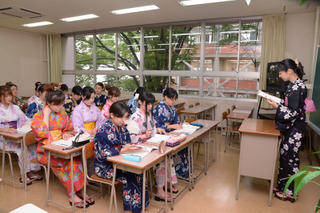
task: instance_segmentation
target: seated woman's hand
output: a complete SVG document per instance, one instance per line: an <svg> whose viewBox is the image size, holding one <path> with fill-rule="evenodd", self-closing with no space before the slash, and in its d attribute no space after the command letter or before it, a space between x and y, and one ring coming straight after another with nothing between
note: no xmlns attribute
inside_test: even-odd
<svg viewBox="0 0 320 213"><path fill-rule="evenodd" d="M123 152L134 151L142 149L142 147L135 146L134 144L127 144L126 146L121 149L120 154L125 153Z"/></svg>
<svg viewBox="0 0 320 213"><path fill-rule="evenodd" d="M67 140L71 138L73 136L67 133L63 133L62 135L62 139L65 140Z"/></svg>
<svg viewBox="0 0 320 213"><path fill-rule="evenodd" d="M167 134L165 130L161 128L157 128L157 133L161 134L165 134L166 135Z"/></svg>

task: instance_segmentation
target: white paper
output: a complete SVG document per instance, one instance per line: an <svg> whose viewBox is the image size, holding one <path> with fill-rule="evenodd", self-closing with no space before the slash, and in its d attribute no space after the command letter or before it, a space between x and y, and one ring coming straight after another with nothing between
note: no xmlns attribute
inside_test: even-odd
<svg viewBox="0 0 320 213"><path fill-rule="evenodd" d="M29 125L24 125L23 127L19 128L17 128L17 131L20 133L27 133L33 130L31 128Z"/></svg>
<svg viewBox="0 0 320 213"><path fill-rule="evenodd" d="M182 133L189 134L187 135L194 133L194 132L201 127L197 126L196 126L188 124L184 124L182 125L183 129L175 130L174 132Z"/></svg>
<svg viewBox="0 0 320 213"><path fill-rule="evenodd" d="M67 140L63 140L63 139L56 141L53 142L53 144L63 146L67 146L68 147L72 145L72 139L74 139L74 137L71 138Z"/></svg>
<svg viewBox="0 0 320 213"><path fill-rule="evenodd" d="M147 140L147 142L155 143L159 143L160 145L161 141L167 141L165 140L169 139L170 136L169 135L155 134L154 136Z"/></svg>
<svg viewBox="0 0 320 213"><path fill-rule="evenodd" d="M260 90L258 90L257 95L267 99L270 99L274 101L279 104L280 104L281 100L281 99L275 96L273 96L264 92Z"/></svg>

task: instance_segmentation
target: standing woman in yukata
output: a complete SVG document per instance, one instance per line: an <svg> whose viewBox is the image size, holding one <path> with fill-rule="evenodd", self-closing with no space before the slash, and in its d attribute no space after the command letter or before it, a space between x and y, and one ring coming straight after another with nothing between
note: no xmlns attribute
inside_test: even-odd
<svg viewBox="0 0 320 213"><path fill-rule="evenodd" d="M90 134L92 139L93 139L99 126L103 124L106 120L99 109L96 107L94 103L95 93L94 89L91 87L84 87L82 91L82 100L80 104L76 107L75 108L72 114L72 125L73 123L75 133L78 133L82 131Z"/></svg>
<svg viewBox="0 0 320 213"><path fill-rule="evenodd" d="M154 95L148 92L144 91L139 96L138 101L140 107L131 115L128 123L127 128L130 134L132 144L133 143L140 143L145 141L153 136L157 133L166 134L165 130L161 128L156 128L155 121L153 115L153 105L155 101ZM162 162L158 164L153 168L155 176L155 180L157 187L157 191L155 199L165 201L165 196L164 187L166 183L165 180L165 164L163 160ZM171 175L173 184L177 184L176 172L170 161L168 168L168 177L171 171ZM170 195L168 195L168 199L170 199Z"/></svg>
<svg viewBox="0 0 320 213"><path fill-rule="evenodd" d="M130 109L122 102L115 102L110 108L109 113L109 117L105 124L100 126L94 139L94 147L95 155L94 164L96 173L100 178L112 179L114 173L113 168L113 163L107 160L109 157L125 153L125 152L139 149L141 148L131 144L130 135L127 129L125 128L124 123L127 118ZM142 174L136 174L118 169L116 171L116 179L123 183L123 198L124 212L127 213L131 212L136 213L140 213L142 209L142 197L143 179ZM146 186L145 195L145 206L149 207L149 201L147 188Z"/></svg>
<svg viewBox="0 0 320 213"><path fill-rule="evenodd" d="M54 91L46 94L46 102L47 104L44 109L35 114L31 124L31 127L38 142L37 154L39 162L45 165L48 163L48 152L43 149L42 146L61 139L68 139L73 136L73 127L69 117L63 108L63 106L65 99L65 94L59 90ZM74 198L75 206L79 208L93 204L95 204L91 197L84 205L83 196L84 176L81 156L75 157L73 160L73 168L71 168L71 161L70 160L57 157L51 156L50 166L54 173L61 182L67 189L70 203L71 206L72 197L71 174L71 169L74 171Z"/></svg>
<svg viewBox="0 0 320 213"><path fill-rule="evenodd" d="M164 99L160 101L160 104L156 106L154 110L153 111L154 118L156 122L156 126L157 128L161 128L168 132L172 131L176 129L182 129L182 126L178 117L177 112L174 106L176 99L178 99L178 95L177 91L172 88L167 88L163 93ZM189 149L185 148L173 156L173 161L176 171L177 176L179 177L188 178L189 176L189 170L188 166L187 155L188 150Z"/></svg>
<svg viewBox="0 0 320 213"><path fill-rule="evenodd" d="M106 90L108 90L108 98L105 105L103 106L102 111L103 114L106 119L108 119L109 115L109 110L112 104L116 102L118 102L120 94L122 93L120 91L117 86L116 88L115 86L111 87L106 86Z"/></svg>
<svg viewBox="0 0 320 213"><path fill-rule="evenodd" d="M25 115L17 105L12 105L12 100L13 96L10 88L6 86L0 86L0 132L15 133L17 128L20 128L24 126L30 126L30 119L27 117ZM27 147L27 154L28 156L26 162L25 162L27 166L26 170L27 174L27 178L26 182L28 185L32 183L31 180L40 180L43 178L33 172L40 171L40 166L30 163L30 160L36 158L36 145L34 144ZM20 170L21 176L23 171L22 166L22 160L21 144L8 141L6 141L6 151L11 151L18 155L18 156ZM0 149L3 149L3 138L4 137L0 136ZM20 176L20 182L22 182L22 178Z"/></svg>
<svg viewBox="0 0 320 213"><path fill-rule="evenodd" d="M95 94L96 92L95 96L94 103L99 109L100 110L102 110L102 108L105 104L108 98L108 96L101 94L104 89L104 85L100 82L98 82L97 84L96 82L95 89Z"/></svg>
<svg viewBox="0 0 320 213"><path fill-rule="evenodd" d="M301 63L296 59L296 61L289 59L285 59L279 63L278 68L280 78L285 81L290 81L285 94L285 100L282 100L280 104L268 99L268 101L273 107L277 109L276 116L276 128L282 132L283 136L280 147L280 161L278 171L277 187L273 189L276 198L287 200L294 202L295 200L293 196L294 190L294 183L291 183L286 192L283 192L287 181L286 178L293 175L299 171L299 166L300 162L299 157L299 152L301 148L301 144L304 137L306 129L305 102L304 102L307 96L307 89L302 79L304 74L303 67Z"/></svg>
<svg viewBox="0 0 320 213"><path fill-rule="evenodd" d="M45 97L47 93L55 90L55 84L53 83L49 83L51 84L42 84L38 89L39 98L38 96L28 107L26 112L26 116L30 118L33 118L33 115L37 112L43 109L46 103Z"/></svg>

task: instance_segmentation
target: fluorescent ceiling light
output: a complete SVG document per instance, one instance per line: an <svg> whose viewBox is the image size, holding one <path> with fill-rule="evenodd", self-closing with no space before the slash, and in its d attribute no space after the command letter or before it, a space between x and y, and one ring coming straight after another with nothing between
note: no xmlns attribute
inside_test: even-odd
<svg viewBox="0 0 320 213"><path fill-rule="evenodd" d="M247 4L247 6L249 6L251 2L251 0L245 0Z"/></svg>
<svg viewBox="0 0 320 213"><path fill-rule="evenodd" d="M235 1L233 0L186 0L184 1L180 1L179 3L183 6L187 6L198 5L203 4L218 3L222 2Z"/></svg>
<svg viewBox="0 0 320 213"><path fill-rule="evenodd" d="M154 5L146 5L148 6L144 6L131 8L116 10L111 11L111 13L118 15L131 13L147 11L155 10L160 9L158 6Z"/></svg>
<svg viewBox="0 0 320 213"><path fill-rule="evenodd" d="M41 26L50 25L54 23L47 21L43 21L41 22L36 22L27 24L23 24L22 26L27 27L37 27Z"/></svg>
<svg viewBox="0 0 320 213"><path fill-rule="evenodd" d="M77 16L65 18L60 19L61 21L70 22L76 21L90 19L96 18L100 17L94 14L87 14L85 15Z"/></svg>

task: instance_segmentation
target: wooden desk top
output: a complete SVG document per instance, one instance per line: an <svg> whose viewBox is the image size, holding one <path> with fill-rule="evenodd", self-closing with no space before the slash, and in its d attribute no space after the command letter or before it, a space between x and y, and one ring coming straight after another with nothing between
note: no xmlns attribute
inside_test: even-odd
<svg viewBox="0 0 320 213"><path fill-rule="evenodd" d="M175 106L183 105L186 103L183 101L176 101L174 105L175 108L178 108Z"/></svg>
<svg viewBox="0 0 320 213"><path fill-rule="evenodd" d="M62 150L68 147L53 144L51 143L52 144L43 145L42 148L44 148L46 150L57 153L61 154L68 155L81 150L82 148L83 147L78 147L67 150Z"/></svg>
<svg viewBox="0 0 320 213"><path fill-rule="evenodd" d="M182 113L187 114L198 114L210 109L216 107L216 104L205 104L201 105L201 104L197 106L194 106L196 107L186 109L182 111Z"/></svg>
<svg viewBox="0 0 320 213"><path fill-rule="evenodd" d="M242 123L238 131L240 132L247 133L258 134L276 136L280 136L280 131L275 128L275 122L272 120L256 119L246 118Z"/></svg>
<svg viewBox="0 0 320 213"><path fill-rule="evenodd" d="M5 137L8 138L15 139L19 139L23 138L23 134L19 133L14 133L0 132L0 135Z"/></svg>
<svg viewBox="0 0 320 213"><path fill-rule="evenodd" d="M162 154L157 151L159 150L154 150L144 157L142 159L140 162L137 162L126 160L123 159L123 155L119 155L113 156L108 158L108 161L126 166L131 167L142 170L149 167L151 165L152 165L160 159L169 154L172 150L172 148L168 147L166 147L166 149L165 153Z"/></svg>
<svg viewBox="0 0 320 213"><path fill-rule="evenodd" d="M252 113L254 109L255 108L237 108L235 109L231 112L244 113Z"/></svg>
<svg viewBox="0 0 320 213"><path fill-rule="evenodd" d="M251 113L236 112L232 112L226 116L228 117L226 118L237 119L241 119L241 120L245 119L249 117Z"/></svg>

